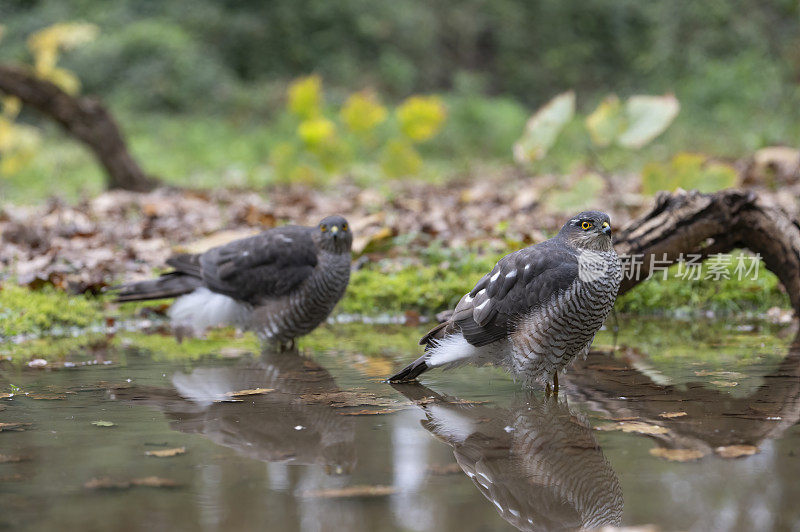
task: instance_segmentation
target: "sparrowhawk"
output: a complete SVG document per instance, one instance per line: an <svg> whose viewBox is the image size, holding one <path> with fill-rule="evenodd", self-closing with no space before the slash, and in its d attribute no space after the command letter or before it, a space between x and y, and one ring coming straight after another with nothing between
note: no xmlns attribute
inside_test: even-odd
<svg viewBox="0 0 800 532"><path fill-rule="evenodd" d="M456 398L445 397L419 384L397 384L395 388L420 406L426 415L421 424L439 440L452 446L457 464L504 519L516 528L523 531L558 530L592 530L621 524L624 504L622 490L617 476L598 444L588 420L581 412L570 408L567 403L551 397L543 398L530 391L516 398L508 408L469 404Z"/></svg>
<svg viewBox="0 0 800 532"><path fill-rule="evenodd" d="M286 226L270 229L254 236L234 241L199 254L181 254L166 260L175 269L153 280L124 284L118 288L117 301L123 302L178 297L168 312L176 329L188 329L197 334L212 326L233 325L252 330L263 340L283 345L292 343L294 339L310 332L325 320L344 293L349 281L351 257L352 234L346 220L340 216L331 216L322 220L316 227Z"/></svg>
<svg viewBox="0 0 800 532"><path fill-rule="evenodd" d="M566 223L555 237L505 256L459 302L449 319L433 329L421 339L420 344L425 345L425 354L388 380L394 382L412 380L429 369L437 367L451 367L466 363L493 363L503 366L529 386L535 381L546 382L552 377L557 391L557 372L562 370L578 355L585 356L596 333L601 327L614 304L622 275L620 259L612 247L611 230L608 214L596 211L578 213Z"/></svg>

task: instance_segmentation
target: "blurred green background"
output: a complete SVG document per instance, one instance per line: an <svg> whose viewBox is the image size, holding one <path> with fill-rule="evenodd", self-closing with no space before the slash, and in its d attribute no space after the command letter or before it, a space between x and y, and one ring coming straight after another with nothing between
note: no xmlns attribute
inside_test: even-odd
<svg viewBox="0 0 800 532"><path fill-rule="evenodd" d="M465 0L347 0L195 1L165 0L5 0L0 3L0 19L6 30L0 46L0 63L31 63L25 38L44 27L61 21L84 21L98 25L98 38L63 54L58 63L81 79L83 94L99 95L118 119L145 170L178 185L259 187L279 180L269 156L275 145L294 135L296 125L286 111L286 90L291 80L313 73L323 79L327 104L339 108L351 92L370 88L390 107L412 94L438 94L445 103L449 116L442 132L419 148L428 163L417 178L447 179L462 172L475 160L502 165L512 162L511 148L531 113L559 92L575 89L579 114L587 115L608 94L676 94L682 110L667 132L639 153L609 152L603 165L613 171L640 170L645 161L667 161L680 150L700 151L721 158L738 159L766 145L795 144L800 136L800 7L792 0L741 0L696 2L612 0ZM30 201L53 193L72 198L102 190L102 171L82 146L66 141L57 128L29 111L19 118L45 128L44 148L28 167L0 184L10 201ZM567 172L587 155L585 131L568 126L552 154L536 171ZM354 178L371 179L366 170Z"/></svg>

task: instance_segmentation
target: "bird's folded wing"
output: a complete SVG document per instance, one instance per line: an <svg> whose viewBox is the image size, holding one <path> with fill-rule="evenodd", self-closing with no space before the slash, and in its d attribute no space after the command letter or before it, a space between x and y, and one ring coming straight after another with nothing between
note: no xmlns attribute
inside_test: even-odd
<svg viewBox="0 0 800 532"><path fill-rule="evenodd" d="M504 338L513 331L520 319L534 309L551 301L558 293L567 289L577 279L578 265L575 255L566 250L548 246L538 246L524 249L506 256L498 262L491 272L482 278L470 292L463 297L457 306L451 319L458 326L469 343L479 347Z"/></svg>
<svg viewBox="0 0 800 532"><path fill-rule="evenodd" d="M288 294L310 276L318 262L316 247L311 237L311 229L294 226L288 226L282 228L270 230L255 236L236 241L210 250L200 256L203 282L212 290L240 300L256 304L267 298L278 297Z"/></svg>

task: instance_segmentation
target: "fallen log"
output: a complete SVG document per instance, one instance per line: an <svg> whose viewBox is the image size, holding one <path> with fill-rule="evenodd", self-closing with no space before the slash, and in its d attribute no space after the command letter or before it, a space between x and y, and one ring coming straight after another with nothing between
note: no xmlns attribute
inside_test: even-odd
<svg viewBox="0 0 800 532"><path fill-rule="evenodd" d="M73 97L51 82L39 78L22 68L0 64L0 92L19 98L23 105L33 108L56 121L70 134L87 145L105 169L107 176L107 187L136 191L149 191L157 185L157 180L145 174L141 168L129 153L121 132L110 114L98 100L87 97Z"/></svg>
<svg viewBox="0 0 800 532"><path fill-rule="evenodd" d="M710 194L679 190L672 194L659 193L651 210L628 224L614 235L615 248L622 258L627 271L631 271L630 264L633 257L640 257L642 275L628 275L623 279L619 293L623 294L644 280L655 259L661 265L677 263L682 256L698 255L702 261L714 254L727 252L741 248L760 255L766 267L778 277L788 295L796 316L800 316L800 224L797 219L770 201L768 196L745 190L730 189Z"/></svg>

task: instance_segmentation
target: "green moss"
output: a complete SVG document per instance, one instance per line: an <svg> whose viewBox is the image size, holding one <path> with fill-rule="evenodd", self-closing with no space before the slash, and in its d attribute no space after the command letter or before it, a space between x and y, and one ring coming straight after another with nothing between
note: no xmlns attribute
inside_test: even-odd
<svg viewBox="0 0 800 532"><path fill-rule="evenodd" d="M42 334L64 327L86 327L93 323L99 322L103 319L102 305L99 300L81 296L72 296L50 287L35 291L20 287L10 283L5 283L0 290L0 336L9 337L24 334Z"/></svg>
<svg viewBox="0 0 800 532"><path fill-rule="evenodd" d="M774 306L788 308L789 304L787 295L783 292L777 277L768 270L763 263L759 264L757 277L753 280L747 276L739 281L735 269L738 255L734 254L733 259L727 269L729 279L713 279L685 280L677 277L677 266L669 268L666 281L660 273L652 279L645 281L618 299L615 307L619 312L635 314L654 313L680 313L689 314L699 311L712 311L725 314L754 312L762 313ZM708 271L704 264L703 275Z"/></svg>
<svg viewBox="0 0 800 532"><path fill-rule="evenodd" d="M450 308L458 302L459 298L475 284L494 264L496 257L480 257L464 252L460 263L441 264L426 266L409 265L394 271L383 268L379 265L369 267L353 272L348 291L339 308L346 313L373 315L385 313L401 313L411 310L428 314Z"/></svg>

